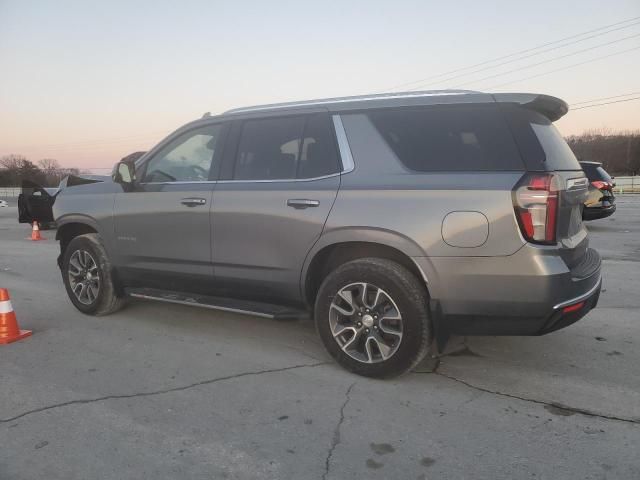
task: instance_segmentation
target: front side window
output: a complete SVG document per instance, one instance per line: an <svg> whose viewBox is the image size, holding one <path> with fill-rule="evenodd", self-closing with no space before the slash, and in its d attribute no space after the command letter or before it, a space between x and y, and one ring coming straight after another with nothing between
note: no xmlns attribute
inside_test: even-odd
<svg viewBox="0 0 640 480"><path fill-rule="evenodd" d="M324 114L313 114L315 115L249 120L243 124L236 158L235 169L233 178L237 180L284 180L317 178L339 172L339 160L329 116Z"/></svg>
<svg viewBox="0 0 640 480"><path fill-rule="evenodd" d="M222 132L223 125L218 124L197 128L177 137L155 154L147 164L143 183L158 182L191 181L208 181L214 155Z"/></svg>

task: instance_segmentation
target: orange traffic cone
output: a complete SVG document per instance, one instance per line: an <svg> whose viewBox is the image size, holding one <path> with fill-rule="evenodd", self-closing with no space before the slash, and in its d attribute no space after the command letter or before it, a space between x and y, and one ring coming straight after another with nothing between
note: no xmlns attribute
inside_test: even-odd
<svg viewBox="0 0 640 480"><path fill-rule="evenodd" d="M7 290L3 288L0 288L0 344L8 344L22 339L31 335L33 333L28 330L20 330L17 321L16 316L11 304L9 294Z"/></svg>
<svg viewBox="0 0 640 480"><path fill-rule="evenodd" d="M44 240L40 233L38 222L34 221L33 223L31 236L30 240L35 241Z"/></svg>

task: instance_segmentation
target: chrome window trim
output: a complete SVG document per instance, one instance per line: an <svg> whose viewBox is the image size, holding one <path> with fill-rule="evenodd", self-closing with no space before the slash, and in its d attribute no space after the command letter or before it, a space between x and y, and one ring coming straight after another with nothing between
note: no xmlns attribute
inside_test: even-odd
<svg viewBox="0 0 640 480"><path fill-rule="evenodd" d="M186 181L164 182L152 182L140 183L137 185L170 185L193 184L206 184L229 183L272 183L295 182L304 182L315 181L335 177L341 175L342 171L337 173L316 177L301 179L275 179L253 180L220 180L198 181Z"/></svg>
<svg viewBox="0 0 640 480"><path fill-rule="evenodd" d="M341 116L336 114L337 115L332 115L340 155L343 167L342 173L348 173L354 170L355 166L348 140L341 118Z"/></svg>
<svg viewBox="0 0 640 480"><path fill-rule="evenodd" d="M162 182L141 182L136 185L173 185L196 184L208 184L217 183L216 181L208 180L206 181L184 181Z"/></svg>
<svg viewBox="0 0 640 480"><path fill-rule="evenodd" d="M317 177L301 179L268 179L258 180L260 179L252 180L220 180L216 183L278 183L291 182L289 183L298 182L306 182L320 180L333 177L340 176L341 172L336 173Z"/></svg>

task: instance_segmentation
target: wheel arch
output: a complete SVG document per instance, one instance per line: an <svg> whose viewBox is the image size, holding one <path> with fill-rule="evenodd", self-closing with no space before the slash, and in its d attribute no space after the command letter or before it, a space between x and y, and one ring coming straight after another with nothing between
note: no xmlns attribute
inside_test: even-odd
<svg viewBox="0 0 640 480"><path fill-rule="evenodd" d="M57 221L57 230L55 238L60 242L60 254L57 261L59 266L61 267L62 257L69 243L77 236L89 233L98 233L98 226L96 221L90 217L82 215L73 215L75 216L63 217Z"/></svg>
<svg viewBox="0 0 640 480"><path fill-rule="evenodd" d="M368 240L347 239L342 241L332 242L323 242L321 246L316 245L315 249L308 257L301 279L301 294L308 305L313 306L320 285L325 277L338 266L356 259L370 257L383 258L394 261L403 266L423 282L428 292L428 280L424 272L421 268L404 249L398 248L397 244L393 246L386 243Z"/></svg>

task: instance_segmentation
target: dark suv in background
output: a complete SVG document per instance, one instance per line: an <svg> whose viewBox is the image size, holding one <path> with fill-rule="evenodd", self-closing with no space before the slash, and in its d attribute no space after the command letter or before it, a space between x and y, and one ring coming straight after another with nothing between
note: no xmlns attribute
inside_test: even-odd
<svg viewBox="0 0 640 480"><path fill-rule="evenodd" d="M574 323L596 305L601 285L599 254L590 248L581 213L589 184L578 162L552 123L568 111L566 103L551 96L528 94L491 94L462 91L397 93L296 102L236 109L186 124L136 161L119 162L111 179L69 182L55 197L54 212L60 244L59 266L70 299L80 311L99 316L118 310L129 296L278 318L295 317L311 312L325 347L342 366L359 374L377 377L395 376L413 368L425 355L434 336L441 347L449 334L540 335Z"/></svg>
<svg viewBox="0 0 640 480"><path fill-rule="evenodd" d="M612 177L606 172L601 163L597 162L581 161L580 164L586 174L589 181L588 196L584 203L583 220L594 220L608 217L616 211L615 198L613 191L615 184Z"/></svg>

